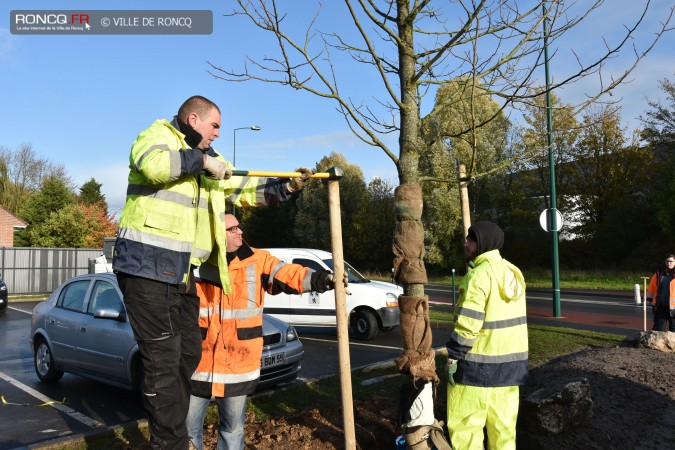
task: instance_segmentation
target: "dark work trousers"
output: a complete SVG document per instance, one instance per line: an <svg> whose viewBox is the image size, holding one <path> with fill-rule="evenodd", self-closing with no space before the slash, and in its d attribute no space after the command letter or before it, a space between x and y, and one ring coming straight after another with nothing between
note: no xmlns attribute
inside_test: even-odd
<svg viewBox="0 0 675 450"><path fill-rule="evenodd" d="M654 316L654 322L652 330L657 331L668 331L675 332L675 318L671 317L669 307L665 305L660 304Z"/></svg>
<svg viewBox="0 0 675 450"><path fill-rule="evenodd" d="M201 336L198 322L199 312L199 301L192 276L188 285L173 285L118 272L117 276L135 338L138 343L143 365L142 395L144 407L147 413L150 433L150 445L152 449L188 449L188 437L185 423L189 405L190 379L201 358Z"/></svg>

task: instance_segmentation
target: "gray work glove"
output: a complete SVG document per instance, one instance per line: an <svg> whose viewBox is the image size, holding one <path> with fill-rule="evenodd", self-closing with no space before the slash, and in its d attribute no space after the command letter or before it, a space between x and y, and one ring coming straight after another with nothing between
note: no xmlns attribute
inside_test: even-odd
<svg viewBox="0 0 675 450"><path fill-rule="evenodd" d="M304 168L299 168L294 171L301 173L301 176L292 179L287 185L288 189L291 193L300 191L304 189L309 183L314 172L312 169Z"/></svg>
<svg viewBox="0 0 675 450"><path fill-rule="evenodd" d="M229 179L232 175L232 170L228 168L227 164L221 161L214 157L207 155L203 155L203 166L206 173L209 178L217 180L222 180Z"/></svg>
<svg viewBox="0 0 675 450"><path fill-rule="evenodd" d="M448 381L451 385L455 386L454 376L457 370L457 365L458 361L450 358L449 357L446 364L446 368L448 376Z"/></svg>

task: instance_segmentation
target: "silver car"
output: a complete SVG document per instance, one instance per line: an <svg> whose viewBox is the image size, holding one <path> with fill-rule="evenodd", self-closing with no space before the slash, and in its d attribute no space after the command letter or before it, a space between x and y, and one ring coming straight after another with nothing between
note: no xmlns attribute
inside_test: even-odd
<svg viewBox="0 0 675 450"><path fill-rule="evenodd" d="M115 275L110 273L95 273L76 277L65 282L54 291L47 300L33 308L30 342L34 357L35 372L42 382L54 382L59 380L65 371L129 390L137 388L140 371L138 347L126 315L125 308ZM264 348L261 363L261 377L258 389L294 380L300 370L304 351L295 329L281 320L265 315L263 319Z"/></svg>

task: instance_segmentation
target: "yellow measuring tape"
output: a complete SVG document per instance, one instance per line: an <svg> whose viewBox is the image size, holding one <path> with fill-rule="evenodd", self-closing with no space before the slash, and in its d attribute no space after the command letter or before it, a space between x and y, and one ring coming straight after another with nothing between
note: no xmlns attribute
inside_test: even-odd
<svg viewBox="0 0 675 450"><path fill-rule="evenodd" d="M17 403L7 402L4 396L0 396L1 401L4 405L25 406L37 406L37 407L53 405L54 404L67 404L67 398L64 397L63 401L51 401L36 405L27 403Z"/></svg>

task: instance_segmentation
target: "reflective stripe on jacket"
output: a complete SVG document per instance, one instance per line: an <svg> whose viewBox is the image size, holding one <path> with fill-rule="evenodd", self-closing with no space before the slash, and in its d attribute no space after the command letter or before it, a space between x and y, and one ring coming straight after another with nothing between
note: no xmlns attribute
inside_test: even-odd
<svg viewBox="0 0 675 450"><path fill-rule="evenodd" d="M454 380L462 384L487 387L524 385L528 372L528 342L525 293L525 282L521 272L518 268L501 257L499 250L492 250L479 255L474 259L475 267L460 282L460 296L454 312L455 327L447 344L449 358L458 360L458 365Z"/></svg>
<svg viewBox="0 0 675 450"><path fill-rule="evenodd" d="M196 271L197 291L200 298L200 311L199 324L202 331L202 357L198 367L192 376L192 394L201 397L228 397L249 394L255 390L260 376L260 362L263 346L262 317L265 292L272 295L284 292L290 294L300 294L309 290L312 270L296 264L286 264L264 250L255 250L244 244L228 267L233 292L227 296L218 285L205 281L215 269L207 262Z"/></svg>
<svg viewBox="0 0 675 450"><path fill-rule="evenodd" d="M664 274L658 269L657 272L652 276L649 287L647 290L647 294L646 299L652 307L658 310L663 307L660 303L659 298L659 292L661 280ZM669 290L669 308L671 317L675 317L675 277L670 279Z"/></svg>
<svg viewBox="0 0 675 450"><path fill-rule="evenodd" d="M259 177L233 177L229 180L217 181L202 175L204 151L190 148L175 119L172 123L161 119L139 134L131 149L126 203L121 213L119 231L114 250L113 270L172 284L186 283L190 265L198 266L208 260L218 267L219 283L226 292L230 292L225 251L212 252L215 243L218 249L226 249L226 234L223 226L226 200L240 206L253 206L271 204L290 199L291 195L285 187L286 179ZM210 148L206 153L223 161L223 157Z"/></svg>

